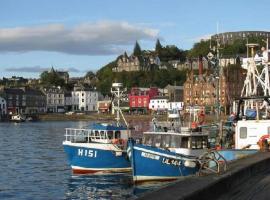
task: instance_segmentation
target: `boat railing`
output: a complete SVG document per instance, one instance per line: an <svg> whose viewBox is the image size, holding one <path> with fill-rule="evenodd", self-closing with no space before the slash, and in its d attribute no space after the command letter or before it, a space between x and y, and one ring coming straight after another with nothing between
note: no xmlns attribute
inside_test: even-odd
<svg viewBox="0 0 270 200"><path fill-rule="evenodd" d="M198 159L199 165L200 165L200 169L198 175L201 175L205 173L214 173L219 174L228 170L228 165L227 161L223 155L217 151L213 150L208 150L208 151L201 155Z"/></svg>
<svg viewBox="0 0 270 200"><path fill-rule="evenodd" d="M89 129L81 129L69 128L64 129L66 130L65 137L66 141L69 141L73 143L87 143L95 141L103 141L104 143L108 142L108 137L107 139L105 134L102 135L98 134L96 134L93 130Z"/></svg>

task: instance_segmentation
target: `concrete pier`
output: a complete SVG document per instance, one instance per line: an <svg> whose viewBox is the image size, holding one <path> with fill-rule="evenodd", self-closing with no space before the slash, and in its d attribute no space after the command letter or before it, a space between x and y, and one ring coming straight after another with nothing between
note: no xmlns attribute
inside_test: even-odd
<svg viewBox="0 0 270 200"><path fill-rule="evenodd" d="M207 199L232 199L232 197L235 196L233 199L247 199L246 194L247 192L252 193L251 189L257 187L247 187L247 182L253 182L254 186L256 185L256 180L260 177L268 176L268 190L270 187L270 152L260 152L253 155L240 159L229 164L229 168L228 171L220 175L213 174L206 176L200 177L196 176L184 178L184 180L180 180L175 183L168 186L160 189L156 191L147 193L137 199L142 200L162 200L160 199L169 200L177 200L184 199L188 200ZM262 188L265 186L262 186L260 196L262 198L269 196L270 191ZM248 188L249 191L242 192L243 196L239 195L235 195L234 192L238 192ZM258 199L257 197L253 199Z"/></svg>

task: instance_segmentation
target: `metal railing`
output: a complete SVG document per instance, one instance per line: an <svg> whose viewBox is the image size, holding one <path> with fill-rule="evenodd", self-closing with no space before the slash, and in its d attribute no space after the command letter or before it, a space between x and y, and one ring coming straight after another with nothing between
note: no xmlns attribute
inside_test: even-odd
<svg viewBox="0 0 270 200"><path fill-rule="evenodd" d="M65 136L66 140L74 143L78 142L87 143L94 141L101 141L105 142L109 139L106 136L105 131L103 135L102 135L98 132L94 132L93 130L87 129L81 129L67 128L65 129L66 131Z"/></svg>

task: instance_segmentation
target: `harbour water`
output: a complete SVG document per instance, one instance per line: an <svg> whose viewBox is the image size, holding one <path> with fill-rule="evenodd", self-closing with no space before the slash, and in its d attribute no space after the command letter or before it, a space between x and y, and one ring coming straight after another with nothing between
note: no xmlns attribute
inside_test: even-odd
<svg viewBox="0 0 270 200"><path fill-rule="evenodd" d="M114 199L124 199L133 198L142 193L149 190L155 189L156 186L135 187L132 182L132 178L130 174L98 175L93 175L73 176L67 162L66 156L63 150L62 143L64 136L64 128L69 127L79 128L86 126L90 122L28 122L26 123L0 123L0 172L1 176L0 183L0 199L18 199L22 200L27 199Z"/></svg>

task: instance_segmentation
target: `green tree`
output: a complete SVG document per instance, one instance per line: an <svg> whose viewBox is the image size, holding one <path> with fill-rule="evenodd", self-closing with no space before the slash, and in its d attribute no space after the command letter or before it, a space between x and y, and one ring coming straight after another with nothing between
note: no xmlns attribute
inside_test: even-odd
<svg viewBox="0 0 270 200"><path fill-rule="evenodd" d="M205 56L209 53L210 49L210 44L214 46L215 44L215 42L208 40L203 40L199 42L194 44L192 49L189 51L187 56L190 58L196 58L202 55Z"/></svg>
<svg viewBox="0 0 270 200"><path fill-rule="evenodd" d="M159 57L161 61L166 62L170 61L171 60L178 60L182 61L182 62L186 60L186 51L184 51L180 49L174 45L167 45L167 46L162 48L160 54L159 52Z"/></svg>
<svg viewBox="0 0 270 200"><path fill-rule="evenodd" d="M86 77L91 79L95 77L96 76L94 72L92 71L88 71L85 76Z"/></svg>
<svg viewBox="0 0 270 200"><path fill-rule="evenodd" d="M49 71L46 71L42 72L40 76L41 82L43 85L50 86L61 86L61 87L65 86L65 80L60 77L55 71L47 72Z"/></svg>
<svg viewBox="0 0 270 200"><path fill-rule="evenodd" d="M133 55L136 56L140 57L142 54L142 53L139 43L136 41L133 52Z"/></svg>
<svg viewBox="0 0 270 200"><path fill-rule="evenodd" d="M155 47L155 52L159 55L160 55L163 48L161 44L159 39L157 39Z"/></svg>
<svg viewBox="0 0 270 200"><path fill-rule="evenodd" d="M97 86L96 84L98 91L99 91L104 95L110 95L110 89L114 80L114 76L112 70L116 65L116 60L108 64L103 67L98 71L97 71L96 75L98 80L97 81Z"/></svg>

